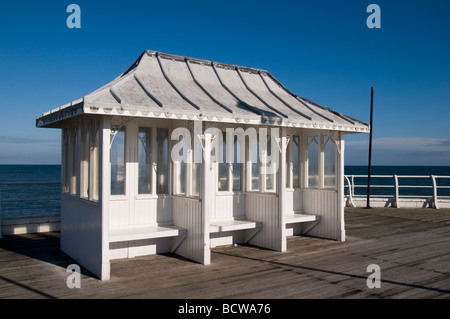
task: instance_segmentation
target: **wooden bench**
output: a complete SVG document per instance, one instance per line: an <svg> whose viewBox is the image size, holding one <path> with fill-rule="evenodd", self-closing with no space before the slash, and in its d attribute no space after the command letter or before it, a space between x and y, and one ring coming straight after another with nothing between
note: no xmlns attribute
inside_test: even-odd
<svg viewBox="0 0 450 319"><path fill-rule="evenodd" d="M295 213L293 214L287 214L285 217L285 224L305 223L312 222L308 227L302 230L302 233L306 234L308 232L312 229L319 223L321 219L321 215L316 215L300 213Z"/></svg>
<svg viewBox="0 0 450 319"><path fill-rule="evenodd" d="M299 214L287 214L285 218L285 222L286 224L299 223L316 221L320 221L320 216L318 215L307 214L301 213L297 213Z"/></svg>
<svg viewBox="0 0 450 319"><path fill-rule="evenodd" d="M114 229L110 230L109 235L109 243L128 241L141 240L161 238L178 237L178 239L174 242L170 251L172 253L178 248L181 243L186 237L187 233L186 229L175 226L169 225L171 226L138 227L126 227Z"/></svg>
<svg viewBox="0 0 450 319"><path fill-rule="evenodd" d="M235 231L244 230L253 230L246 233L246 235L244 239L244 243L246 243L250 240L261 230L262 226L262 222L259 222L247 220L242 220L237 219L233 220L214 221L210 223L210 234L215 233Z"/></svg>
<svg viewBox="0 0 450 319"><path fill-rule="evenodd" d="M233 231L249 229L254 229L263 227L261 222L250 221L248 220L225 220L223 221L217 221L211 222L210 227L210 233Z"/></svg>

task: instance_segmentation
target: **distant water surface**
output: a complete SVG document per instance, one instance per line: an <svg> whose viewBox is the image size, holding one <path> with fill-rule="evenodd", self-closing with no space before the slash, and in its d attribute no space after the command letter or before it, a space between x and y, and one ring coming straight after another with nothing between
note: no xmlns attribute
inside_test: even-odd
<svg viewBox="0 0 450 319"><path fill-rule="evenodd" d="M2 217L34 215L60 214L60 200L47 200L50 198L60 198L61 194L61 190L60 183L54 184L34 184L31 182L60 182L61 177L60 173L61 169L61 165L0 165L0 180L1 211ZM19 201L9 202L10 199L31 199L26 201ZM20 183L24 182L29 184L18 184L6 185L1 183Z"/></svg>
<svg viewBox="0 0 450 319"><path fill-rule="evenodd" d="M1 183L17 182L51 182L55 181L59 182L61 178L61 165L0 165L0 194L2 200L15 199L33 199L30 201L1 202L1 213L3 217L14 216L35 215L60 214L60 200L48 200L48 198L60 198L61 194L61 189L60 184L20 184L6 185ZM450 176L450 166L373 166L371 170L372 175L443 175ZM401 194L406 195L413 195L417 196L421 195L432 196L432 189L415 189L401 188ZM345 175L367 175L367 166L345 166ZM400 179L400 185L431 185L431 178L426 179ZM371 185L393 184L393 179L383 179L371 178ZM393 195L393 189L372 189L371 194L391 192ZM438 195L443 196L450 196L450 189L441 189ZM438 185L445 185L450 186L450 179L445 180L438 180ZM365 194L366 188L356 189L357 194ZM367 179L361 178L356 181L361 184L367 184ZM44 198L44 200L39 200L39 198Z"/></svg>

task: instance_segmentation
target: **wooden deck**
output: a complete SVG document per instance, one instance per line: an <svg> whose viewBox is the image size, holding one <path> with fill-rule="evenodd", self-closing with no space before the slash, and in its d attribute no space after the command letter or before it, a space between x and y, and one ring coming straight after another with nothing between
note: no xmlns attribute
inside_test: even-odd
<svg viewBox="0 0 450 319"><path fill-rule="evenodd" d="M81 288L67 289L66 281L68 274L65 267L75 262L59 250L59 232L8 236L0 240L0 298L187 298L191 299L216 298L284 298L450 298L450 210L377 208L372 210L353 208L346 210L347 242L340 242L308 237L291 237L288 241L288 252L281 253L249 246L231 246L215 248L212 252L212 264L206 267L172 255L155 255L111 262L111 280L102 282L82 269ZM368 289L366 279L371 274L365 271L370 264L378 264L381 269L381 288Z"/></svg>

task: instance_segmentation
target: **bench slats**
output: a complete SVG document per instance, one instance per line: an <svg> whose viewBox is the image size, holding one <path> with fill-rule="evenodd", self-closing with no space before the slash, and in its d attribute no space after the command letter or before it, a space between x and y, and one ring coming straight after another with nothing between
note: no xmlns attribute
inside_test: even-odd
<svg viewBox="0 0 450 319"><path fill-rule="evenodd" d="M174 226L157 226L155 227L146 227L124 228L111 230L109 234L109 242L118 242L125 241L138 240L160 238L181 236L185 236L187 231L182 228Z"/></svg>
<svg viewBox="0 0 450 319"><path fill-rule="evenodd" d="M224 221L216 221L211 223L210 226L210 233L233 231L250 229L261 228L263 223L259 222L252 221L246 220L226 220Z"/></svg>
<svg viewBox="0 0 450 319"><path fill-rule="evenodd" d="M299 223L316 221L320 221L320 216L318 215L305 214L301 213L303 214L292 214L286 215L285 222L286 224Z"/></svg>

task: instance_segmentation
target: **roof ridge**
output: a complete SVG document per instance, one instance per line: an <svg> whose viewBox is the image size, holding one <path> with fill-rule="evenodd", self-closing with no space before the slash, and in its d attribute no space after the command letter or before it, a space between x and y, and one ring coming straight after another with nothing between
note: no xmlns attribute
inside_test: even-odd
<svg viewBox="0 0 450 319"><path fill-rule="evenodd" d="M205 59L191 57L166 53L159 51L149 50L145 50L138 59L139 61L144 53L151 56L155 56L159 55L162 58L179 60L184 62L187 61L197 63L205 63L209 65L213 64L220 67L230 67L234 69L238 69L242 71L250 71L256 73L261 72L270 74L270 72L266 70L262 69L244 66L229 63L221 62Z"/></svg>

